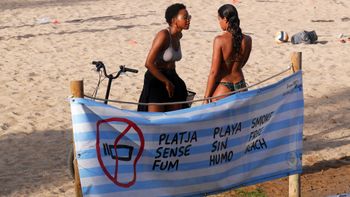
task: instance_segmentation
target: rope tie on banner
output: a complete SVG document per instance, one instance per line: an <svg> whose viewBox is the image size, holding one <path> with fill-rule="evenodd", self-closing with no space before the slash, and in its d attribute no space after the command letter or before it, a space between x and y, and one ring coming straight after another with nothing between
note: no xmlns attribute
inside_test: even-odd
<svg viewBox="0 0 350 197"><path fill-rule="evenodd" d="M207 100L215 99L220 97L229 95L246 90L253 87L272 79L288 71L292 68L292 65L289 65L287 68L276 74L271 76L252 85L233 91L217 96L213 97L210 97L199 99L188 101L171 102L157 103L145 103L133 102L118 100L105 99L93 97L88 95L83 95L86 97L94 100L103 101L113 102L122 104L141 105L166 105L183 104L187 104L197 102L201 102Z"/></svg>

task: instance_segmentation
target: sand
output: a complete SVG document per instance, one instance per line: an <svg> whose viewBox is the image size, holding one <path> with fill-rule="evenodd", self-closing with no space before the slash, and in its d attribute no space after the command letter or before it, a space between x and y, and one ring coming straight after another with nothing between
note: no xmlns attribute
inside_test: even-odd
<svg viewBox="0 0 350 197"><path fill-rule="evenodd" d="M71 0L1 0L0 5L0 130L0 196L74 196L73 180L68 176L66 162L67 154L72 138L72 130L69 104L67 99L70 95L69 82L76 79L84 79L86 94L92 94L97 82L98 74L92 70L91 60L102 60L111 72L117 71L119 65L123 64L139 70L138 74L123 75L113 83L110 98L137 102L142 87L145 59L155 33L166 26L164 18L164 9L174 1L127 0L109 1ZM253 38L253 50L244 71L248 83L253 84L278 72L289 66L291 51L302 51L303 60L305 109L304 148L303 166L313 169L309 173L315 173L316 180L324 175L319 172L329 168L317 164L345 160L342 165L336 165L336 169L348 168L350 141L350 39L343 43L339 42L338 35L350 36L350 2L345 0L242 0L235 4L240 14L242 30ZM190 31L185 31L182 41L183 60L177 64L177 71L191 89L197 93L196 98L203 98L211 60L211 51L213 38L220 33L217 17L217 7L232 1L192 0L183 0L192 16ZM318 43L313 45L276 44L273 38L275 31L287 31L290 36L303 30L315 30L319 36ZM322 182L323 189L331 186L333 190L303 189L305 197L313 194L328 195L338 192L350 192L350 186L337 190L337 183L333 186ZM331 173L328 180L341 179L350 182L350 174ZM264 186L272 195L280 195L272 192L274 188L284 187L288 184L284 180L284 186L278 183ZM100 86L98 97L104 97L107 79ZM137 109L132 105L125 105L113 104L126 109ZM282 78L281 76L262 85L270 84ZM233 196L234 192L224 194Z"/></svg>

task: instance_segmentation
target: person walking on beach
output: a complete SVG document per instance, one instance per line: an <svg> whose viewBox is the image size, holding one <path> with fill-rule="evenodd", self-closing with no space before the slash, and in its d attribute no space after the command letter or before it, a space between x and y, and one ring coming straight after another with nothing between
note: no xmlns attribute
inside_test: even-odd
<svg viewBox="0 0 350 197"><path fill-rule="evenodd" d="M252 47L252 41L251 37L242 33L240 26L240 20L236 8L230 4L225 4L218 9L218 18L219 24L223 32L214 39L211 69L208 77L207 86L205 93L205 98L219 96L229 92L235 91L246 87L246 84L242 69L249 58ZM215 101L225 97L228 95L209 100L205 100L204 103Z"/></svg>
<svg viewBox="0 0 350 197"><path fill-rule="evenodd" d="M189 28L191 18L184 4L178 3L171 5L166 9L165 18L169 26L165 29L162 30L157 33L154 39L150 50L147 57L145 65L147 69L144 78L144 82L143 89L140 96L139 102L146 103L158 103L182 101L186 101L187 95L187 89L184 81L177 75L175 68L176 67L175 63L181 60L182 56L180 41L182 37L182 30L188 30ZM181 109L183 105L179 104L172 105L138 105L138 111L161 112L176 110Z"/></svg>

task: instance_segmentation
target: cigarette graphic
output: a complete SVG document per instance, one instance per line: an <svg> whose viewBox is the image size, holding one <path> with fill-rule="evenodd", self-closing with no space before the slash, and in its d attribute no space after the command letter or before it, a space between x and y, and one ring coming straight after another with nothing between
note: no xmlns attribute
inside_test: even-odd
<svg viewBox="0 0 350 197"><path fill-rule="evenodd" d="M123 118L108 118L110 119L99 120L96 124L97 129L96 146L97 157L100 165L103 171L108 178L115 184L121 187L128 188L135 184L137 176L136 175L136 167L137 163L141 156L143 152L144 146L144 137L140 128L133 122L127 119ZM107 169L101 157L100 130L101 125L110 123L113 122L119 122L126 124L127 126L116 138L114 141L114 144L110 145L103 143L103 150L102 150L105 155L110 155L112 159L115 159L115 169L114 173L110 173ZM133 169L132 168L133 175L128 182L122 182L118 180L118 177L119 161L131 162ZM123 145L121 141L125 136L131 129L136 132L140 142L140 144L138 148L138 152L134 154L135 148L129 145L124 144ZM118 152L125 152L128 154L119 155L118 156ZM133 155L137 156L133 158Z"/></svg>

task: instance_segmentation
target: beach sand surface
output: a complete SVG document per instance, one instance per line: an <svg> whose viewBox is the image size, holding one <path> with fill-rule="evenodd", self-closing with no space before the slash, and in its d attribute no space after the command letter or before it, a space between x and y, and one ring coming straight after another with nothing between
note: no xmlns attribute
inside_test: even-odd
<svg viewBox="0 0 350 197"><path fill-rule="evenodd" d="M167 27L164 18L164 10L175 1L125 0L111 1L85 0L2 0L0 4L0 184L0 196L74 196L74 184L67 172L67 155L72 139L72 128L69 104L67 99L70 95L69 84L71 80L84 79L85 94L92 94L96 86L98 74L92 70L91 60L102 60L111 72L117 71L119 65L123 64L138 69L140 73L123 75L113 83L110 98L137 102L143 84L144 62L156 32ZM339 35L350 36L350 0L242 0L235 4L240 15L242 31L253 38L253 49L249 60L244 68L246 81L250 84L254 84L290 66L290 54L295 51L302 51L305 106L305 118L303 152L304 173L302 177L302 196L324 196L339 193L350 192L350 171L349 167L350 133L350 39L343 43L339 42ZM203 98L210 66L213 38L221 33L217 19L217 9L221 5L232 1L192 0L183 0L192 16L190 30L183 32L182 44L183 59L177 65L177 71L189 88L197 93L196 98ZM315 30L318 35L318 43L311 45L302 44L294 45L290 43L277 44L273 41L275 32L284 30L291 36L303 30ZM286 178L249 187L252 188L261 187L271 196L287 196L288 183ZM98 97L103 97L108 80L104 80L99 89ZM287 73L254 88L275 82L288 75ZM125 109L136 109L135 105L115 105ZM235 191L218 195L227 196L236 196Z"/></svg>

